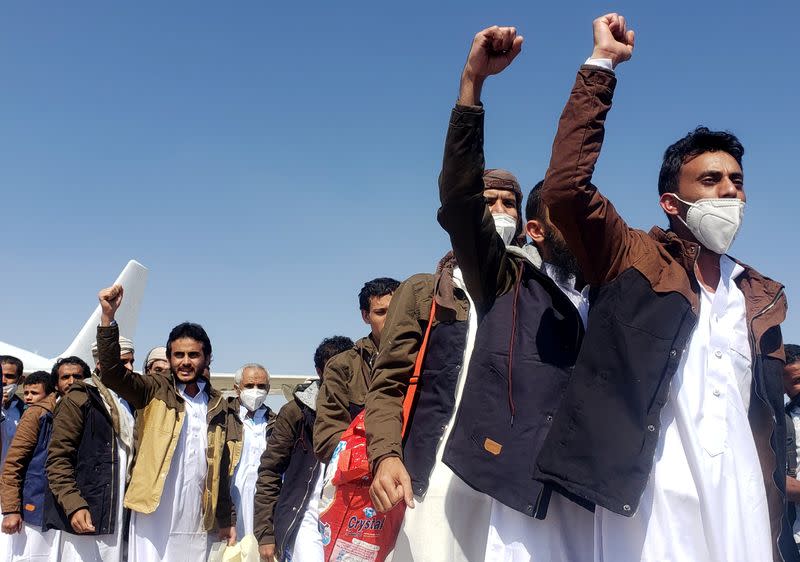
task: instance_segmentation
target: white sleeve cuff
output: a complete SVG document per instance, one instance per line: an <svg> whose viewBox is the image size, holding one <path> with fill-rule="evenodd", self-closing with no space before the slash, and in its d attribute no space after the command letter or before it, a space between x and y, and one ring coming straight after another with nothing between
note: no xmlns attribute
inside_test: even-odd
<svg viewBox="0 0 800 562"><path fill-rule="evenodd" d="M614 71L611 59L607 58L593 58L589 57L584 64L591 65L603 68L613 72Z"/></svg>

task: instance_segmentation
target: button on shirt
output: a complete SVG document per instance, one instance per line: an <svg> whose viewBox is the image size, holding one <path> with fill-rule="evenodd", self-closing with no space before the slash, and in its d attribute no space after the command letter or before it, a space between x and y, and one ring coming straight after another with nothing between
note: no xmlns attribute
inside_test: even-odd
<svg viewBox="0 0 800 562"><path fill-rule="evenodd" d="M633 517L623 517L598 507L595 515L596 551L600 560L619 562L634 560L712 560L738 561L771 560L773 552L763 477L748 417L752 377L744 297L734 281L744 269L726 256L720 258L720 281L714 293L702 289L698 321L670 387L669 398L661 413L661 428L652 471L637 512Z"/></svg>
<svg viewBox="0 0 800 562"><path fill-rule="evenodd" d="M267 445L267 434L268 407L262 406L254 413L252 418L248 417L249 411L243 406L239 406L239 416L243 425L243 447L241 457L235 472L231 492L237 515L237 537L243 537L247 534L253 534L253 518L254 512L253 505L255 493L255 488L261 456Z"/></svg>

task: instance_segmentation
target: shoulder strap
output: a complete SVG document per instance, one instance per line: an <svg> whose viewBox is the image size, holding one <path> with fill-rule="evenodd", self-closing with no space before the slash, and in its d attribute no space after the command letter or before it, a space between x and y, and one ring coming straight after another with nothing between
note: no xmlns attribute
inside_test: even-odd
<svg viewBox="0 0 800 562"><path fill-rule="evenodd" d="M413 373L409 381L409 385L407 391L403 404L403 418L402 435L405 435L407 427L415 401L419 378L421 372L430 333L435 316L436 308L436 299L434 294L433 296L429 319L421 345L416 359Z"/></svg>

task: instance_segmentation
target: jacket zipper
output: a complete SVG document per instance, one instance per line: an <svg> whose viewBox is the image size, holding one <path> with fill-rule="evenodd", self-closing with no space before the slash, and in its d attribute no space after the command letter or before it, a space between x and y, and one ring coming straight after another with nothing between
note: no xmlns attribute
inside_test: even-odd
<svg viewBox="0 0 800 562"><path fill-rule="evenodd" d="M748 331L748 338L750 341L753 365L757 365L761 364L757 347L757 343L753 334L753 325L755 320L773 308L784 293L784 288L782 287L770 303L760 311L754 315L749 324ZM770 442L774 434L777 421L775 415L767 401L762 397L759 391L759 385L754 385L755 389L755 393L760 402L770 410L773 423ZM772 486L779 492L784 504L786 500L786 496L773 482ZM782 561L785 560L779 546L777 547L778 553ZM781 528L778 531L778 540L780 540ZM755 374L755 368L752 373ZM770 482L773 479L769 478Z"/></svg>
<svg viewBox="0 0 800 562"><path fill-rule="evenodd" d="M297 522L298 516L306 510L298 508L290 524L287 529L287 532L280 547L279 553L275 553L282 558L285 547L285 541L292 532L292 530ZM307 487L300 506L306 506L308 497L311 491L311 487L320 476L318 473L316 478L310 478L307 484ZM314 469L316 469L319 465L319 461L315 461ZM312 477L314 473L312 470Z"/></svg>

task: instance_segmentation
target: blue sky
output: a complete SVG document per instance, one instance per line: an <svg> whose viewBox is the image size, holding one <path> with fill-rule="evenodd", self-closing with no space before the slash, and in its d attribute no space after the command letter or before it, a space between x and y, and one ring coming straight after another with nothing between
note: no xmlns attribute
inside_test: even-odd
<svg viewBox="0 0 800 562"><path fill-rule="evenodd" d="M64 349L96 304L96 291L112 282L127 260L134 257L151 269L137 337L139 353L164 341L171 326L186 319L203 323L213 340L216 371L231 371L244 362L259 361L277 373L311 373L313 350L322 338L338 332L356 338L368 332L358 313L356 294L365 280L379 276L403 277L433 269L449 242L434 219L438 201L436 182L449 113L472 36L491 24L515 25L526 38L522 54L503 75L490 79L484 90L487 163L515 171L526 191L544 175L557 122L578 67L592 51L591 19L608 11L622 12L638 34L634 59L618 69L619 84L595 181L635 228L666 224L657 205L656 181L663 148L699 124L734 131L745 144L746 210L744 227L731 253L786 285L791 310L784 326L785 341L800 342L800 322L791 305L799 301L797 178L800 75L795 71L798 3L696 2L424 2L160 2L6 3L0 10L0 180L2 186L0 339L51 356Z"/></svg>

